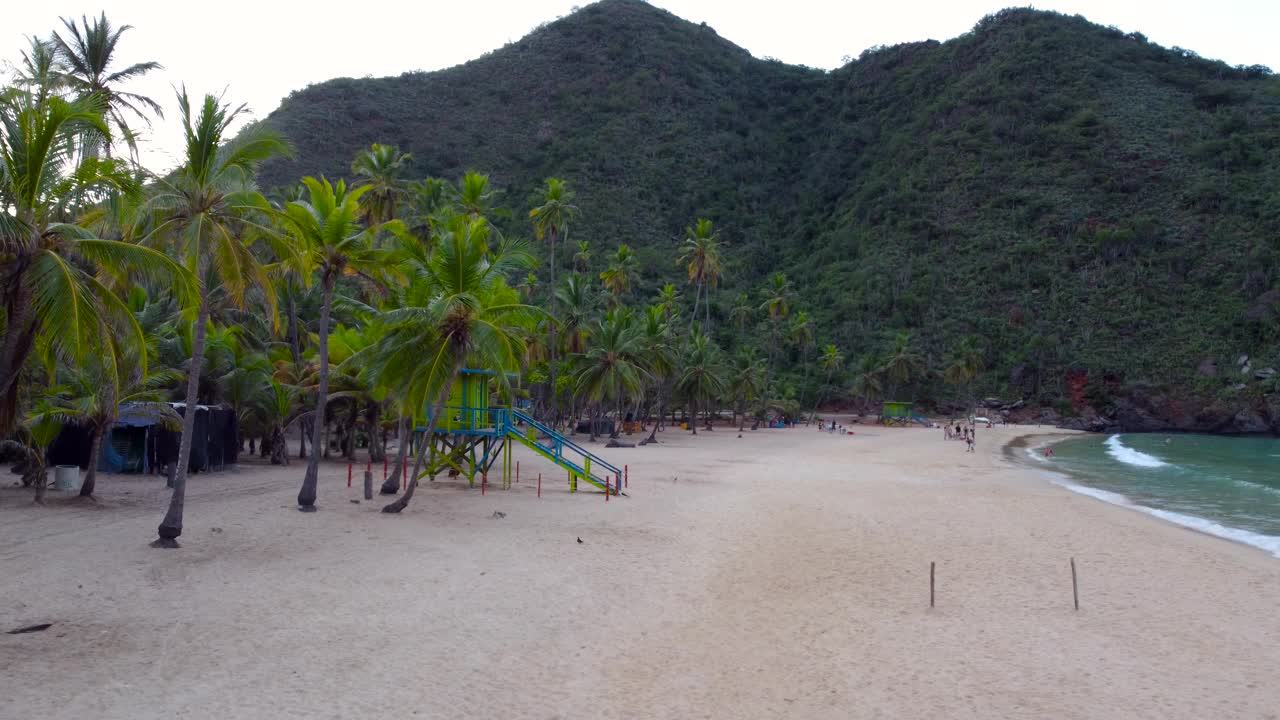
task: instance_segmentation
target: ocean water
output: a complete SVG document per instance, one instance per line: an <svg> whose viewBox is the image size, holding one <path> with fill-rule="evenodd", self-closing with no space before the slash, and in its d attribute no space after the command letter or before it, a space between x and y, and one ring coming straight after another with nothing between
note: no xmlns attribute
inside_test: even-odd
<svg viewBox="0 0 1280 720"><path fill-rule="evenodd" d="M1090 435L1054 442L1042 439L1020 449L1024 459L1061 474L1058 482L1067 488L1112 503L1128 506L1171 522L1258 547L1280 558L1280 439L1197 435L1120 434L1107 436ZM1045 448L1052 448L1052 457L1044 456Z"/></svg>

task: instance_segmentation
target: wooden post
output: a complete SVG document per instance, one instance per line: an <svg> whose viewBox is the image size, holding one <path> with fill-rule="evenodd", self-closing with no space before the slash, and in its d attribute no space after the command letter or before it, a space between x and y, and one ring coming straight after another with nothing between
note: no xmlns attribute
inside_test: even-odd
<svg viewBox="0 0 1280 720"><path fill-rule="evenodd" d="M1076 566L1073 556L1070 561L1073 589L1073 596L1074 608L1077 612L1079 610L1078 587Z"/></svg>
<svg viewBox="0 0 1280 720"><path fill-rule="evenodd" d="M540 498L541 496L541 489L542 483L541 472L538 476L537 487L537 497Z"/></svg>
<svg viewBox="0 0 1280 720"><path fill-rule="evenodd" d="M610 481L609 476L610 475L606 474L605 479L605 500L606 504L609 500L610 488Z"/></svg>
<svg viewBox="0 0 1280 720"><path fill-rule="evenodd" d="M629 488L629 466L624 464L624 488Z"/></svg>
<svg viewBox="0 0 1280 720"><path fill-rule="evenodd" d="M364 500L373 500L373 475L371 471L366 471L364 474Z"/></svg>
<svg viewBox="0 0 1280 720"><path fill-rule="evenodd" d="M348 470L348 479L347 486L348 488L352 487L353 464L349 461Z"/></svg>
<svg viewBox="0 0 1280 720"><path fill-rule="evenodd" d="M935 562L931 561L930 566L930 606L931 608L935 607Z"/></svg>
<svg viewBox="0 0 1280 720"><path fill-rule="evenodd" d="M482 496L486 493L487 480L487 473L482 473Z"/></svg>

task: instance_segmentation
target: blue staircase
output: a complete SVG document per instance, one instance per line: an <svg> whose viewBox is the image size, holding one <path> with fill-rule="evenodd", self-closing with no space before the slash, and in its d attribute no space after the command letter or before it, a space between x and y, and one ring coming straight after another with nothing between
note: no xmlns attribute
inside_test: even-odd
<svg viewBox="0 0 1280 720"><path fill-rule="evenodd" d="M578 445L568 438L536 420L521 410L513 409L502 413L499 420L506 435L538 453L570 473L572 486L576 487L575 479L581 479L592 485L617 495L619 490L616 480L621 477L620 469ZM606 475L612 475L613 479L606 484Z"/></svg>

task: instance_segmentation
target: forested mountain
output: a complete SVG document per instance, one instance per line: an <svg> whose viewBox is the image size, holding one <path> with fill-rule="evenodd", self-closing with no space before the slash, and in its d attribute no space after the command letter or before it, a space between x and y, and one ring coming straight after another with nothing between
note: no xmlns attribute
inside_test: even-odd
<svg viewBox="0 0 1280 720"><path fill-rule="evenodd" d="M1280 366L1280 80L1265 67L1235 68L1074 17L1025 9L1002 10L957 39L874 49L832 73L755 58L714 32L636 0L604 0L540 28L523 39L456 68L377 79L337 79L296 92L264 121L290 138L297 157L264 166L261 185L284 185L304 175L350 176L352 157L376 141L412 153L412 175L457 178L468 168L488 172L505 194L507 232L529 233L527 214L545 177L563 177L575 188L581 213L567 240L588 240L601 256L625 242L637 250L643 277L636 294L648 298L661 283L683 279L674 259L692 217L712 218L727 243L727 275L711 296L716 335L751 334L730 324L729 309L741 292L756 302L769 274L785 270L814 323L816 340L838 344L850 358L882 354L903 331L935 369L964 342L981 350L977 392L1076 417L1091 426L1236 430L1280 429L1280 381L1266 371ZM917 400L946 404L950 393L940 377L912 388Z"/></svg>

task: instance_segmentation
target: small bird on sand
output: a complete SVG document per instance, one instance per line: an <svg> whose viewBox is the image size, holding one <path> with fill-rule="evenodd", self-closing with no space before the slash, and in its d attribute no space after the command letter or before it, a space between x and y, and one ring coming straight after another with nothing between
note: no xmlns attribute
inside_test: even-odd
<svg viewBox="0 0 1280 720"><path fill-rule="evenodd" d="M584 541L579 537L577 537L577 543L580 544L584 544Z"/></svg>

